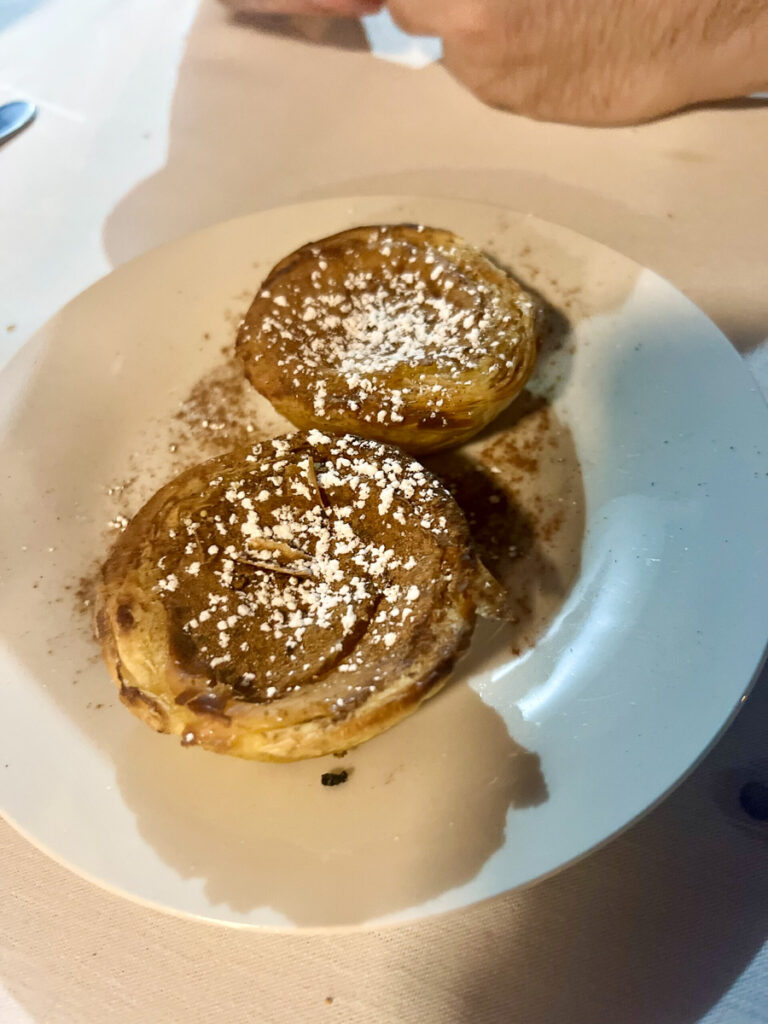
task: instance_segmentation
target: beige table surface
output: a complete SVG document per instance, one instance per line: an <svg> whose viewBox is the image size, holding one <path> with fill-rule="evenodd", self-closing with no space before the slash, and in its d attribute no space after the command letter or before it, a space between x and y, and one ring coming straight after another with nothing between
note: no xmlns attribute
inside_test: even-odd
<svg viewBox="0 0 768 1024"><path fill-rule="evenodd" d="M39 122L0 151L0 337L4 359L63 302L107 270L165 240L229 217L283 202L334 195L393 192L480 199L534 213L592 236L665 275L708 312L745 356L765 390L768 383L768 108L754 100L690 112L644 127L602 131L538 124L481 107L436 65L416 72L371 58L356 25L234 25L212 0L159 5L143 0L18 0L0 7L0 101L27 94L41 103ZM647 818L584 862L537 886L439 919L389 930L334 937L280 936L236 931L174 919L106 894L48 860L5 825L0 826L0 1020L1 1024L107 1022L503 1022L751 1022L768 1020L768 831L738 809L738 787L749 778L768 778L768 679L765 675L734 725L688 780Z"/></svg>

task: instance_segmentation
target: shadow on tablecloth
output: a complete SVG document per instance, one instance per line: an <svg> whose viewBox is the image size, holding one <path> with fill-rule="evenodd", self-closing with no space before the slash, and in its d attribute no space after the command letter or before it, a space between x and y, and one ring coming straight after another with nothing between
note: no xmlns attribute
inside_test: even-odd
<svg viewBox="0 0 768 1024"><path fill-rule="evenodd" d="M725 994L768 938L768 825L750 820L739 807L738 783L753 776L768 780L765 740L768 733L768 671L764 673L749 702L727 734L694 774L651 815L612 844L560 875L509 901L509 914L517 926L510 929L501 906L489 910L487 947L470 954L462 974L462 1021L516 1021L546 1024L614 1024L689 1024L700 1019ZM713 1018L723 1022L737 1020L733 1006ZM763 1020L745 1004L743 1020Z"/></svg>

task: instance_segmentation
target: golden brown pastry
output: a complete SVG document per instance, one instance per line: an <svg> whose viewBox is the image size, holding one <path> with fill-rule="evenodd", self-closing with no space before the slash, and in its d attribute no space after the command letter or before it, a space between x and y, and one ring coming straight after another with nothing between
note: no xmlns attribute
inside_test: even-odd
<svg viewBox="0 0 768 1024"><path fill-rule="evenodd" d="M537 307L532 297L481 253L449 231L417 226L359 227L307 245L281 260L266 277L239 330L236 347L251 383L297 426L350 432L399 445L412 452L421 453L457 445L481 430L519 393L533 370L537 349Z"/></svg>
<svg viewBox="0 0 768 1024"><path fill-rule="evenodd" d="M97 627L105 659L126 706L158 731L179 734L183 742L247 758L288 761L345 750L371 738L409 714L441 687L471 637L477 608L494 589L474 555L464 517L443 484L401 450L349 435L333 437L312 429L236 451L193 467L162 488L131 521L104 566L97 604Z"/></svg>

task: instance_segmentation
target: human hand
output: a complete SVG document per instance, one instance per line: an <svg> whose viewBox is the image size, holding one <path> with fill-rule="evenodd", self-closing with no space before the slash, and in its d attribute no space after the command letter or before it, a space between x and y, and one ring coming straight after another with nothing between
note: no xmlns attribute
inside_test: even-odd
<svg viewBox="0 0 768 1024"><path fill-rule="evenodd" d="M746 95L764 89L768 81L768 0L390 0L388 5L394 20L409 33L442 37L445 63L451 72L485 102L540 119L601 125L639 122L694 103Z"/></svg>

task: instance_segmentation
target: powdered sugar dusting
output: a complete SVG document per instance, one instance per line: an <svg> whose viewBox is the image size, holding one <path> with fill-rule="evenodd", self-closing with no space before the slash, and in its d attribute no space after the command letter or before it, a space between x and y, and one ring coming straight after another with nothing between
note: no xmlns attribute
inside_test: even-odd
<svg viewBox="0 0 768 1024"><path fill-rule="evenodd" d="M528 342L535 313L533 300L487 260L446 233L433 243L424 234L416 240L412 230L382 227L359 232L340 250L335 239L309 247L291 271L276 278L241 326L240 344L249 346L248 358L272 360L292 389L309 387L316 417L322 418L350 412L367 423L384 425L421 417L427 408L436 427L446 418L439 412L448 388L465 383L467 371L487 367L489 376L501 383L516 371L521 361L521 340Z"/></svg>
<svg viewBox="0 0 768 1024"><path fill-rule="evenodd" d="M332 438L314 429L300 442L284 437L254 447L235 475L226 471L205 481L199 511L181 514L180 522L167 530L170 552L159 560L155 591L210 670L213 683L229 685L240 699L268 702L336 670L348 680L346 696L333 698L337 712L347 699L357 704L372 691L356 682L356 674L373 660L393 654L413 624L415 611L429 596L418 573L431 563L436 575L451 534L443 509L450 500L442 485L416 462L375 442L347 436ZM409 509L409 539L403 543L403 508ZM412 555L414 543L427 555L417 560ZM364 660L357 644L362 637L367 648Z"/></svg>

